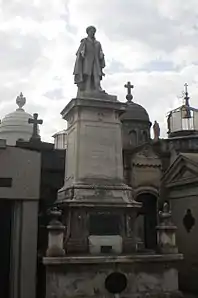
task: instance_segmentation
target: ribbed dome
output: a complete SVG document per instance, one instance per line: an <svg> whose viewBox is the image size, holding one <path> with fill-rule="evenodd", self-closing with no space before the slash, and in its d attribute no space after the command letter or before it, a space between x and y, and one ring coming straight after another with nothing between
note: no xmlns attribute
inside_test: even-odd
<svg viewBox="0 0 198 298"><path fill-rule="evenodd" d="M146 110L140 105L136 103L132 102L129 102L126 110L120 117L120 119L121 121L130 120L144 121L149 122L149 116Z"/></svg>
<svg viewBox="0 0 198 298"><path fill-rule="evenodd" d="M21 92L20 96L17 97L16 101L19 108L18 108L13 112L6 115L2 120L0 126L0 138L2 139L6 139L8 145L16 145L16 141L20 139L28 142L31 137L33 132L33 128L32 124L29 124L28 121L29 118L33 118L31 114L25 112L23 108L22 108L26 101L25 96L24 98Z"/></svg>

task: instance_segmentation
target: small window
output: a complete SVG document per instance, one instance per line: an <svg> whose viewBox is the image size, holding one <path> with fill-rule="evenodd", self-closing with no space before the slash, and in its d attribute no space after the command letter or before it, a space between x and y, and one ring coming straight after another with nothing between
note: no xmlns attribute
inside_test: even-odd
<svg viewBox="0 0 198 298"><path fill-rule="evenodd" d="M135 146L137 145L137 134L135 130L133 130L129 133L130 139L130 145Z"/></svg>
<svg viewBox="0 0 198 298"><path fill-rule="evenodd" d="M183 219L183 224L187 232L190 233L191 230L195 224L195 218L193 217L191 209L188 209L186 212L186 213Z"/></svg>
<svg viewBox="0 0 198 298"><path fill-rule="evenodd" d="M148 140L148 135L146 131L143 131L142 134L142 140L143 142L147 142Z"/></svg>
<svg viewBox="0 0 198 298"><path fill-rule="evenodd" d="M0 187L12 187L12 178L0 178Z"/></svg>

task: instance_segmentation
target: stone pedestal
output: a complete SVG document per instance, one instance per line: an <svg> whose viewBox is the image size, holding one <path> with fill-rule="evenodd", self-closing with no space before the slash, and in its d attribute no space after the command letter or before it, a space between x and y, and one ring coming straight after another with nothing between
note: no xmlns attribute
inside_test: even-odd
<svg viewBox="0 0 198 298"><path fill-rule="evenodd" d="M65 179L64 186L58 192L58 196L57 203L63 211L64 217L68 219L66 225L68 237L65 248L67 252L84 253L89 252L88 238L90 234L89 227L90 225L89 220L91 215L96 214L107 214L115 213L119 218L119 229L118 233L123 239L123 251L130 252L135 250L135 246L133 234L128 218L134 218L135 211L142 206L133 199L132 189L123 182L123 164L122 155L121 124L119 118L120 113L125 112L125 105L117 100L116 96L107 95L106 93L100 93L100 99L93 93L89 95L80 93L81 97L72 99L62 112L61 114L68 124L67 135L68 136L65 172Z"/></svg>
<svg viewBox="0 0 198 298"><path fill-rule="evenodd" d="M163 210L159 212L160 223L157 227L158 250L160 253L167 254L171 254L175 253L176 254L178 253L178 249L176 245L176 233L177 227L172 223L171 218L171 212L167 203L165 203L163 207Z"/></svg>
<svg viewBox="0 0 198 298"><path fill-rule="evenodd" d="M47 226L48 232L48 248L46 252L47 257L55 257L64 256L65 252L63 248L63 240L64 232L65 228L59 220L58 219L60 215L61 217L61 212L58 210L53 210L52 209L51 214L53 217L53 219L49 222L51 223Z"/></svg>
<svg viewBox="0 0 198 298"><path fill-rule="evenodd" d="M68 127L67 131L68 137L68 144L66 161L65 182L64 187L58 191L58 203L68 203L72 205L84 203L88 205L110 205L139 206L133 201L131 188L123 183L122 147L121 138L121 130L119 118L119 114L125 110L125 105L117 101L116 97L106 96L106 100L102 100L90 98L76 98L72 99L62 112L62 116L68 123Z"/></svg>

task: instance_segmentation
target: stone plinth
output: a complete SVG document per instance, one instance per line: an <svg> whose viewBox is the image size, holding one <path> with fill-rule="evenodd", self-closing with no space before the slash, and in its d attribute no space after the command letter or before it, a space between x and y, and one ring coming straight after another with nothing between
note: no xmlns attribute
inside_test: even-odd
<svg viewBox="0 0 198 298"><path fill-rule="evenodd" d="M117 102L117 96L107 94L105 91L100 92L92 90L93 91L87 92L89 91L78 91L77 93L77 97L80 98L84 99L99 100L103 100L108 101Z"/></svg>
<svg viewBox="0 0 198 298"><path fill-rule="evenodd" d="M166 202L163 207L163 210L159 212L160 223L157 227L157 234L158 250L160 253L169 254L178 253L178 249L176 245L176 233L177 227L172 223L171 218L171 211L169 210L169 206Z"/></svg>
<svg viewBox="0 0 198 298"><path fill-rule="evenodd" d="M182 259L182 255L137 255L129 256L125 255L117 257L113 256L102 256L98 257L94 256L70 257L56 258L44 258L44 264L46 265L47 279L47 287L46 298L50 298L57 297L61 298L66 297L78 297L82 298L86 297L112 297L116 295L127 298L144 298L148 297L153 298L178 298L183 297L178 290L178 282L177 263ZM115 283L108 284L108 279L114 272ZM109 293L109 286L114 293ZM116 281L116 274L119 279ZM122 279L123 285L120 285Z"/></svg>
<svg viewBox="0 0 198 298"><path fill-rule="evenodd" d="M58 219L61 215L61 212L58 210L53 210L52 209L51 214L53 217L53 219L49 222L51 223L47 226L48 232L48 248L46 254L49 257L53 257L64 256L65 252L63 248L63 239L65 227L62 224Z"/></svg>
<svg viewBox="0 0 198 298"><path fill-rule="evenodd" d="M132 197L131 188L123 183L122 145L121 138L121 130L119 118L119 114L125 110L125 104L117 101L115 96L106 95L104 94L102 99L84 98L76 98L72 99L62 112L62 116L68 123L68 127L67 131L68 137L68 144L66 161L65 182L64 187L58 191L58 203L79 204L94 205L117 206L130 206L137 207L141 205L133 201Z"/></svg>
<svg viewBox="0 0 198 298"><path fill-rule="evenodd" d="M66 222L65 249L67 253L79 253L83 254L89 252L89 244L88 237L96 233L90 231L91 226L96 225L90 219L92 216L105 215L110 218L114 212L118 228L112 235L116 235L122 237L122 244L119 253L135 251L136 245L131 224L135 216L137 208L141 208L141 203L136 202L133 198L132 189L123 182L123 162L122 157L121 124L118 116L125 110L125 105L117 100L116 96L112 96L102 92L99 99L97 94L91 92L90 96L81 92L82 97L72 99L62 112L62 116L68 122L67 135L67 148L64 186L58 192L58 196L57 203L63 211L63 215ZM101 231L99 236L111 235L112 231ZM99 246L102 251L102 240Z"/></svg>

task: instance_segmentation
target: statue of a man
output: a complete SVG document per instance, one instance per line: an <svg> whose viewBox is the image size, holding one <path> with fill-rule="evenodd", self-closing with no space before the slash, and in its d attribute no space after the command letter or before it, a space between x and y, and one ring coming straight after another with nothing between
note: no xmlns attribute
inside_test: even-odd
<svg viewBox="0 0 198 298"><path fill-rule="evenodd" d="M105 66L105 62L104 55L100 42L95 39L96 28L90 25L86 30L88 36L82 40L79 48L76 54L76 60L74 70L74 81L77 85L79 91L102 91L100 83L104 74L102 70Z"/></svg>

